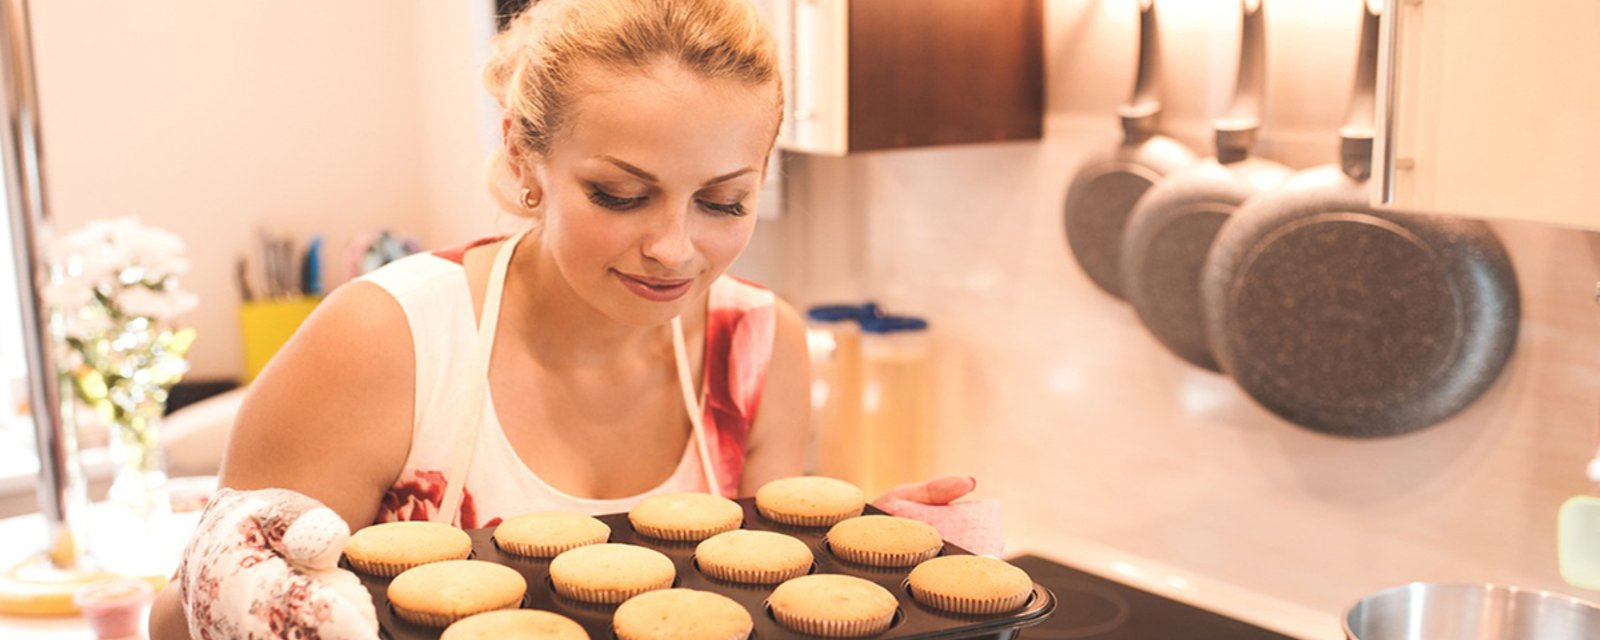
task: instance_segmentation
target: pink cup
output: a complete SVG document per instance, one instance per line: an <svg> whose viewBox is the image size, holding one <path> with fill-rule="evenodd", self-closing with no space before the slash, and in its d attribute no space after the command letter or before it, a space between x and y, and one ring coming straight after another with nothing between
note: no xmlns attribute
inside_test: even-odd
<svg viewBox="0 0 1600 640"><path fill-rule="evenodd" d="M101 581L83 587L74 594L73 601L82 611L84 617L101 640L139 637L141 616L144 607L153 597L153 588L144 579L120 578Z"/></svg>

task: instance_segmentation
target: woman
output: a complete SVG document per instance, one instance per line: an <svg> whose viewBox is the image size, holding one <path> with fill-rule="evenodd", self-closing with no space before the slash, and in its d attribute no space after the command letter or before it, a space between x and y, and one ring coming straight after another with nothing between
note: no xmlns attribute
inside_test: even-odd
<svg viewBox="0 0 1600 640"><path fill-rule="evenodd" d="M484 77L503 108L503 149L490 169L491 188L505 209L529 219L529 232L449 251L413 256L336 290L257 380L238 418L222 470L224 491L208 510L174 584L163 591L152 614L151 636L287 634L312 626L321 636L370 637L370 601L349 576L331 567L343 538L317 562L284 562L283 530L301 514L324 505L352 528L387 519L430 519L475 529L524 512L555 509L600 513L622 512L647 495L680 490L747 496L768 480L801 473L808 418L808 377L803 325L791 308L764 289L723 275L751 238L762 180L782 115L782 93L773 42L749 0L544 0L522 13L499 38ZM972 488L965 478L909 488L913 499L946 503ZM241 541L240 522L256 526L266 539ZM250 571L234 575L229 553L246 555Z"/></svg>

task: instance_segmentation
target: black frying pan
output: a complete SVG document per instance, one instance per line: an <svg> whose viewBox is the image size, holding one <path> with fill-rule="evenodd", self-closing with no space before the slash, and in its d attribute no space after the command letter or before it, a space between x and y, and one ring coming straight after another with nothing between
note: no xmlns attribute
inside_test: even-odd
<svg viewBox="0 0 1600 640"><path fill-rule="evenodd" d="M1512 264L1497 237L1481 222L1377 210L1369 204L1378 8L1366 1L1355 87L1346 126L1341 129L1341 164L1301 172L1283 188L1248 200L1221 229L1203 271L1202 292L1209 341L1223 368L1260 404L1293 422L1325 433L1361 437L1398 435L1431 425L1466 407L1491 385L1511 355L1519 326L1519 295Z"/></svg>
<svg viewBox="0 0 1600 640"><path fill-rule="evenodd" d="M1219 229L1240 204L1256 194L1279 186L1293 173L1287 166L1251 154L1260 122L1260 109L1265 61L1263 0L1240 0L1241 21L1239 57L1234 99L1228 113L1215 121L1216 156L1200 161L1160 181L1139 200L1130 217L1122 241L1121 257L1124 293L1150 332L1173 353L1202 368L1220 371L1205 334L1200 297L1201 269Z"/></svg>
<svg viewBox="0 0 1600 640"><path fill-rule="evenodd" d="M1093 282L1113 296L1122 297L1121 242L1129 214L1138 200L1156 181L1194 162L1194 154L1180 142L1158 133L1159 118L1161 111L1158 25L1154 0L1140 0L1138 67L1134 91L1130 99L1119 110L1124 136L1120 144L1089 159L1080 168L1069 188L1065 203L1065 230L1072 254Z"/></svg>

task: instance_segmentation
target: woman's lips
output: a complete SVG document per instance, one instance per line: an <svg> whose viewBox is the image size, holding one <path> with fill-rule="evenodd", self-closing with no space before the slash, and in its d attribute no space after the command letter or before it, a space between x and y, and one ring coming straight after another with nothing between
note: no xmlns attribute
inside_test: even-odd
<svg viewBox="0 0 1600 640"><path fill-rule="evenodd" d="M693 281L692 279L661 279L630 275L617 271L613 271L625 286L632 292L648 300L659 302L665 302L678 299L687 293Z"/></svg>

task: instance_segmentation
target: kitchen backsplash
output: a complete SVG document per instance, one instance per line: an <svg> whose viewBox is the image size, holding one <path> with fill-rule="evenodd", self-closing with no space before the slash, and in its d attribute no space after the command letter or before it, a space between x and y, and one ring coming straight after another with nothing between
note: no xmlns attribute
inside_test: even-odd
<svg viewBox="0 0 1600 640"><path fill-rule="evenodd" d="M1417 433L1389 439L1345 440L1297 428L1254 403L1226 377L1191 367L1158 345L1127 306L1096 288L1070 257L1062 231L1062 198L1079 162L1119 138L1114 108L1131 82L1132 2L1054 1L1047 4L1050 113L1044 141L833 157L790 157L785 216L764 223L735 271L770 284L797 305L866 298L931 319L938 352L940 468L978 476L981 496L1004 498L1009 527L1081 537L1334 614L1368 591L1412 580L1499 581L1600 598L1560 582L1555 559L1555 511L1564 498L1591 489L1582 472L1600 425L1600 308L1591 301L1600 270L1600 235L1517 222L1493 224L1511 254L1521 286L1523 322L1512 362L1486 394L1462 413ZM1335 132L1349 87L1357 7L1329 8L1336 3L1283 0L1268 4L1269 43L1297 43L1271 58L1262 154L1300 169L1336 158ZM1228 90L1226 79L1233 63L1227 1L1162 4L1172 132L1203 153L1210 148L1206 118L1219 112Z"/></svg>

